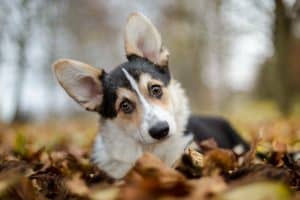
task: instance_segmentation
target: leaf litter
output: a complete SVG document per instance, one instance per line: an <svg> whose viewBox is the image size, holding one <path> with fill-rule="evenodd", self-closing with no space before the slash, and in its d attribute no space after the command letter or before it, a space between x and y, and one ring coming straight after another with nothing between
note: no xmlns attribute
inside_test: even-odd
<svg viewBox="0 0 300 200"><path fill-rule="evenodd" d="M219 148L212 139L197 143L202 148L202 154L189 147L178 161L175 168L170 168L152 154L146 153L138 160L133 168L123 180L113 180L95 166L89 162L89 154L96 127L91 128L88 124L73 122L66 122L61 128L57 124L33 125L14 125L10 126L0 125L0 199L40 200L53 199L113 200L168 199L189 199L193 200L204 199L219 199L223 200L248 199L300 199L300 154L298 147L299 139L298 135L300 130L298 124L294 122L282 122L264 125L264 135L254 134L251 144L251 150L245 154L239 155L232 151ZM280 135L280 131L284 131L285 136ZM286 125L290 126L287 133Z"/></svg>

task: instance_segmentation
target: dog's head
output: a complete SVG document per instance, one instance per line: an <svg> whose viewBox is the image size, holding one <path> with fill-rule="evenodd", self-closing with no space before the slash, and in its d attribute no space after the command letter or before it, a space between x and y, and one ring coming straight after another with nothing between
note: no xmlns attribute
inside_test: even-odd
<svg viewBox="0 0 300 200"><path fill-rule="evenodd" d="M80 62L68 59L64 59L57 61L54 65L54 72L60 84L72 98L87 110L100 113L103 123L113 124L114 127L144 144L157 142L175 134L179 130L178 123L185 124L185 122L179 122L183 118L177 115L187 115L180 112L177 108L179 106L183 109L187 109L185 105L178 105L179 104L186 104L186 100L182 100L177 95L182 95L182 91L178 84L171 80L168 65L168 58L169 54L166 48L162 46L161 36L151 22L144 16L138 13L134 13L129 16L125 31L125 50L128 61L118 66L111 72L107 73L102 69L98 69Z"/></svg>

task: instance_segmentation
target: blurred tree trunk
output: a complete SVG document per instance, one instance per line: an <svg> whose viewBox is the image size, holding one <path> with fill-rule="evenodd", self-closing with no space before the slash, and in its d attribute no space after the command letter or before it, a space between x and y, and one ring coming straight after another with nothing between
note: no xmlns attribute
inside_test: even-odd
<svg viewBox="0 0 300 200"><path fill-rule="evenodd" d="M289 79L289 60L290 46L290 42L292 35L292 20L283 1L284 0L275 0L275 10L273 30L274 57L274 65L269 66L270 75L274 77L272 82L273 88L273 94L278 104L280 110L283 114L287 115L291 110L291 98L292 96L290 88Z"/></svg>
<svg viewBox="0 0 300 200"><path fill-rule="evenodd" d="M224 78L225 64L225 59L224 55L227 49L226 50L225 40L226 34L224 30L224 23L221 14L222 0L212 0L207 2L207 9L209 10L209 14L207 14L207 28L210 33L207 37L207 50L208 52L206 70L210 78L210 85L209 85L211 92L211 107L212 111L216 113L220 113L224 107L226 96L228 92L226 86Z"/></svg>
<svg viewBox="0 0 300 200"><path fill-rule="evenodd" d="M22 110L22 94L24 87L25 78L26 58L26 38L20 38L18 41L19 50L18 53L18 60L17 65L18 63L18 69L16 75L16 79L14 92L15 104L15 112L13 120L15 122L22 122L26 120L26 118L23 113Z"/></svg>
<svg viewBox="0 0 300 200"><path fill-rule="evenodd" d="M203 32L204 26L204 12L198 12L198 8L202 8L203 1L197 1L197 6L189 7L188 2L182 1L177 1L171 8L167 8L164 12L168 17L165 19L173 19L178 23L170 23L170 21L164 22L171 25L166 26L169 30L164 31L170 31L166 39L168 47L171 52L171 59L170 63L172 67L172 71L176 78L180 79L182 84L186 90L187 95L191 97L190 101L193 112L198 112L202 110L202 106L206 108L207 95L203 95L206 88L204 87L201 75L202 74L203 66L202 60L204 60L206 51L205 49L205 45L207 34ZM186 34L174 34L174 30L180 30ZM171 51L176 49L178 51Z"/></svg>
<svg viewBox="0 0 300 200"><path fill-rule="evenodd" d="M22 0L20 3L20 14L22 15L23 19L23 29L20 29L20 30L16 37L16 45L18 46L17 71L15 75L16 76L14 88L15 110L14 116L13 119L14 122L22 122L26 121L26 117L23 112L22 105L22 99L25 81L25 76L27 67L27 63L26 54L27 46L28 34L30 30L30 25L28 9L28 4L31 2L28 0Z"/></svg>
<svg viewBox="0 0 300 200"><path fill-rule="evenodd" d="M272 58L266 60L262 67L257 85L257 91L260 96L274 99L280 111L283 115L287 115L291 112L293 96L293 92L292 87L290 81L290 71L291 67L290 64L291 42L293 41L292 26L292 18L283 0L275 0L274 19L272 33L272 40L274 49L274 53Z"/></svg>

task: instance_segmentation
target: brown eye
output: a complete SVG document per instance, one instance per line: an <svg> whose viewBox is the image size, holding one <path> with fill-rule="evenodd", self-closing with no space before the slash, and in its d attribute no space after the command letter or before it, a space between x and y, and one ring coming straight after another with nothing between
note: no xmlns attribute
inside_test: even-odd
<svg viewBox="0 0 300 200"><path fill-rule="evenodd" d="M132 113L134 109L134 105L128 100L123 100L125 101L122 101L120 105L120 109L125 113L128 114Z"/></svg>
<svg viewBox="0 0 300 200"><path fill-rule="evenodd" d="M163 94L161 86L157 85L152 85L150 88L150 95L157 98L161 98L162 94Z"/></svg>

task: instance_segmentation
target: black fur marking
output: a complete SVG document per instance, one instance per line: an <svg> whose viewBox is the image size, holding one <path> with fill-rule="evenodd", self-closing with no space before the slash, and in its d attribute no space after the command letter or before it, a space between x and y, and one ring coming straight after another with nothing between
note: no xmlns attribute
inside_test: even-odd
<svg viewBox="0 0 300 200"><path fill-rule="evenodd" d="M188 121L187 129L186 133L193 133L195 141L198 142L211 138L213 138L217 143L219 147L224 148L231 149L235 147L237 145L243 145L246 150L249 150L249 146L239 135L233 128L226 119L212 117L194 116L190 116L189 120Z"/></svg>
<svg viewBox="0 0 300 200"><path fill-rule="evenodd" d="M99 112L104 118L113 118L117 116L117 112L115 108L115 103L117 99L117 95L116 92L118 88L123 87L127 88L134 91L131 86L129 82L121 69L124 68L138 83L139 78L142 73L147 73L155 79L162 81L165 86L169 85L170 79L170 74L168 68L166 67L163 68L155 65L146 59L136 56L130 56L129 61L124 63L120 65L108 74L104 74L101 79L103 84L103 101L101 106Z"/></svg>

